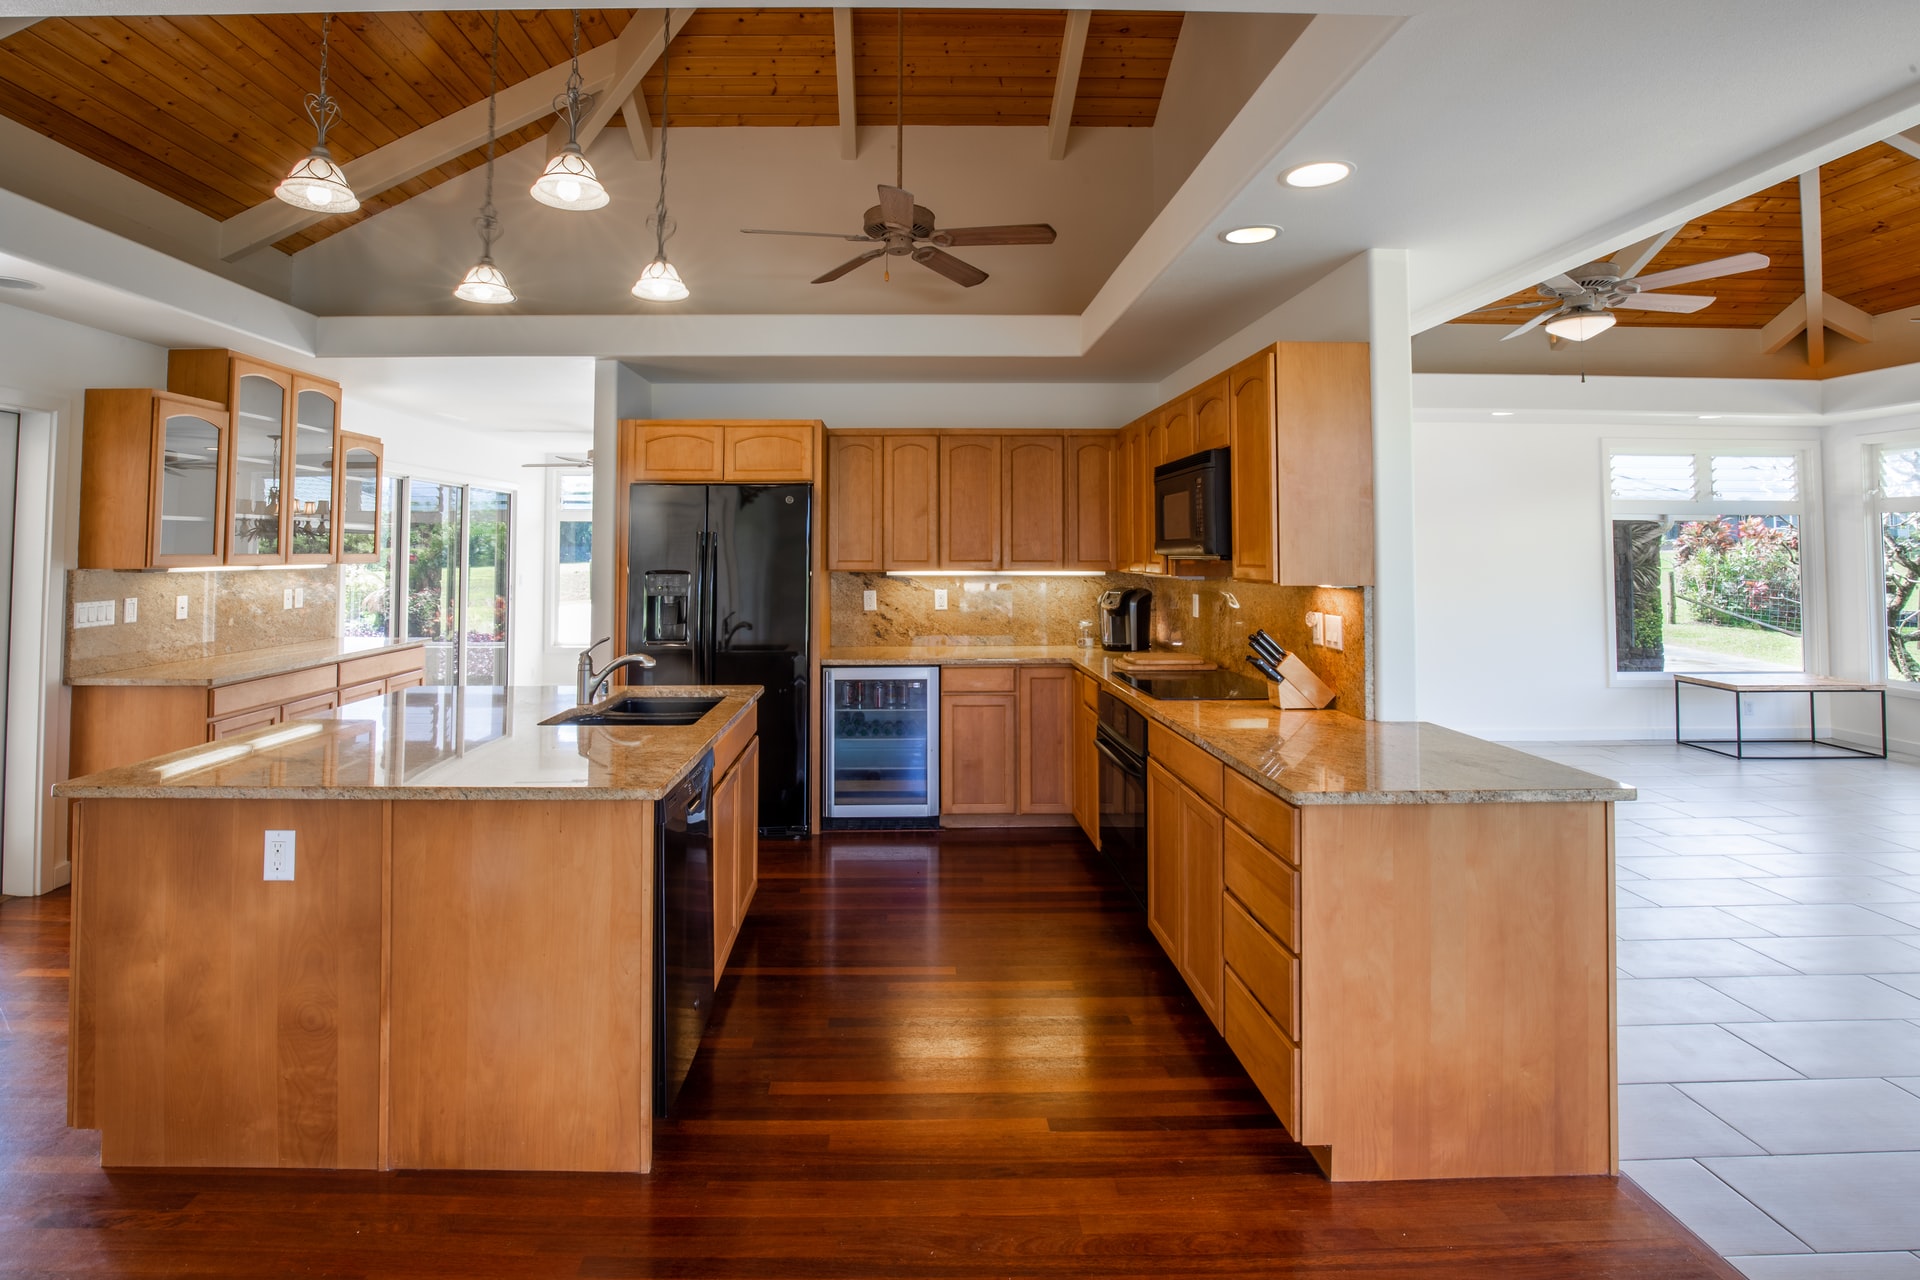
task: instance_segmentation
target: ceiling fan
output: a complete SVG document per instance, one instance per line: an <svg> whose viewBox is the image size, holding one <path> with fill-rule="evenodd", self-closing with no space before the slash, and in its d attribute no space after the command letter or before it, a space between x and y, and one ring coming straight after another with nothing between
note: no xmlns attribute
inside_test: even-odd
<svg viewBox="0 0 1920 1280"><path fill-rule="evenodd" d="M1660 288L1697 282L1767 268L1771 259L1759 253L1745 253L1645 275L1624 276L1618 264L1610 261L1594 262L1544 281L1536 288L1543 301L1491 307L1470 314L1490 314L1522 309L1545 309L1501 338L1501 342L1514 339L1544 324L1551 335L1581 342L1614 326L1613 309L1694 313L1714 303L1715 296L1653 293Z"/></svg>
<svg viewBox="0 0 1920 1280"><path fill-rule="evenodd" d="M1044 223L936 229L934 212L916 203L912 194L904 189L904 11L897 18L898 65L896 95L896 184L878 186L880 203L864 211L861 234L754 229L742 229L743 234L807 236L878 245L814 279L814 285L834 281L873 259L890 256L907 257L965 287L973 287L987 280L990 274L944 251L953 247L1053 244L1056 229Z"/></svg>
<svg viewBox="0 0 1920 1280"><path fill-rule="evenodd" d="M593 450L588 450L584 454L572 453L555 453L548 461L522 463L523 468L544 469L565 469L574 470L591 468L593 460Z"/></svg>

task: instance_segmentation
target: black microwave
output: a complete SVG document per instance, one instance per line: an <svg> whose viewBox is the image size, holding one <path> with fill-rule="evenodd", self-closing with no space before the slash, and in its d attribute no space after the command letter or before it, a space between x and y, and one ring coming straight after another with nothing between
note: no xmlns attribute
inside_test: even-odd
<svg viewBox="0 0 1920 1280"><path fill-rule="evenodd" d="M1229 559L1232 552L1229 472L1230 450L1222 448L1204 451L1154 468L1154 553L1180 559Z"/></svg>

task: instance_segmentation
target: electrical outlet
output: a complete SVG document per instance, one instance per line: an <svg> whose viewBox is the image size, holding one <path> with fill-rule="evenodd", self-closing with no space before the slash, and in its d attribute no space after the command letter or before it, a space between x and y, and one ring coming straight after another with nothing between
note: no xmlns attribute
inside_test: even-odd
<svg viewBox="0 0 1920 1280"><path fill-rule="evenodd" d="M1192 616L1196 618L1200 617L1201 609L1201 601L1200 594L1196 592L1191 594L1191 610Z"/></svg>
<svg viewBox="0 0 1920 1280"><path fill-rule="evenodd" d="M189 597L185 595L177 595L175 602L175 620L186 620L189 616Z"/></svg>
<svg viewBox="0 0 1920 1280"><path fill-rule="evenodd" d="M863 611L871 612L877 610L877 590L869 589L863 591Z"/></svg>
<svg viewBox="0 0 1920 1280"><path fill-rule="evenodd" d="M74 619L73 624L76 629L114 625L115 603L111 600L106 601L76 602L74 606Z"/></svg>
<svg viewBox="0 0 1920 1280"><path fill-rule="evenodd" d="M948 606L948 590L943 588L935 588L934 593L934 610L946 610Z"/></svg>
<svg viewBox="0 0 1920 1280"><path fill-rule="evenodd" d="M294 607L297 609L304 608L304 587L294 587Z"/></svg>
<svg viewBox="0 0 1920 1280"><path fill-rule="evenodd" d="M267 881L293 881L295 877L295 855L296 833L292 830L266 830L264 844L264 868L263 879Z"/></svg>
<svg viewBox="0 0 1920 1280"><path fill-rule="evenodd" d="M1324 612L1322 624L1325 646L1338 651L1343 651L1343 619L1341 615Z"/></svg>
<svg viewBox="0 0 1920 1280"><path fill-rule="evenodd" d="M294 602L294 588L288 587L283 590L283 610L292 609Z"/></svg>
<svg viewBox="0 0 1920 1280"><path fill-rule="evenodd" d="M129 597L124 599L123 621L129 624L133 623L137 620L138 612L138 597Z"/></svg>

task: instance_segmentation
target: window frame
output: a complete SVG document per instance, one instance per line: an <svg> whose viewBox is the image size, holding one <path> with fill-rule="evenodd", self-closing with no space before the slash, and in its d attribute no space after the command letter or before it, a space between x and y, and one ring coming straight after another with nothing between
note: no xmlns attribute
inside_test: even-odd
<svg viewBox="0 0 1920 1280"><path fill-rule="evenodd" d="M1678 673L1620 671L1615 618L1616 585L1613 550L1613 526L1615 519L1654 516L1676 519L1701 519L1731 515L1792 515L1799 518L1803 673L1826 670L1826 592L1822 516L1821 441L1798 435L1773 439L1749 437L1725 440L1696 436L1667 438L1605 437L1600 441L1601 533L1599 552L1602 561L1604 650L1608 688L1671 688ZM1799 499L1794 502L1715 501L1711 497L1711 458L1717 457L1790 455L1796 458ZM1616 500L1612 492L1612 459L1617 455L1689 455L1695 458L1696 497L1692 501Z"/></svg>
<svg viewBox="0 0 1920 1280"><path fill-rule="evenodd" d="M545 541L546 549L543 596L543 644L549 652L579 653L579 648L558 638L557 616L559 582L560 526L562 522L561 485L563 477L584 476L591 482L595 476L593 466L553 466L548 468ZM548 455L547 462L559 461L558 455ZM589 641L593 639L589 622Z"/></svg>
<svg viewBox="0 0 1920 1280"><path fill-rule="evenodd" d="M1889 693L1909 697L1920 696L1920 681L1906 681L1891 674L1890 649L1883 612L1886 586L1883 515L1893 512L1920 512L1920 497L1888 499L1882 491L1882 453L1920 449L1920 431L1910 430L1866 441L1868 476L1865 496L1867 500L1870 598L1867 604L1871 621L1871 680L1886 685Z"/></svg>

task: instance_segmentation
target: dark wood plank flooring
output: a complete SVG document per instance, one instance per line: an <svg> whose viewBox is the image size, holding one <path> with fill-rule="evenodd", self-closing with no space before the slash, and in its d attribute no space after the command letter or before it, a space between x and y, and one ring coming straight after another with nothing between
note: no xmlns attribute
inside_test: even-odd
<svg viewBox="0 0 1920 1280"><path fill-rule="evenodd" d="M1606 1178L1329 1185L1272 1117L1085 842L1048 833L836 837L763 847L763 882L678 1115L659 1132L654 1176L100 1172L95 1135L64 1129L68 901L64 893L0 906L0 1276L1154 1277L1359 1275L1423 1277L1730 1277L1736 1275L1630 1183Z"/></svg>

